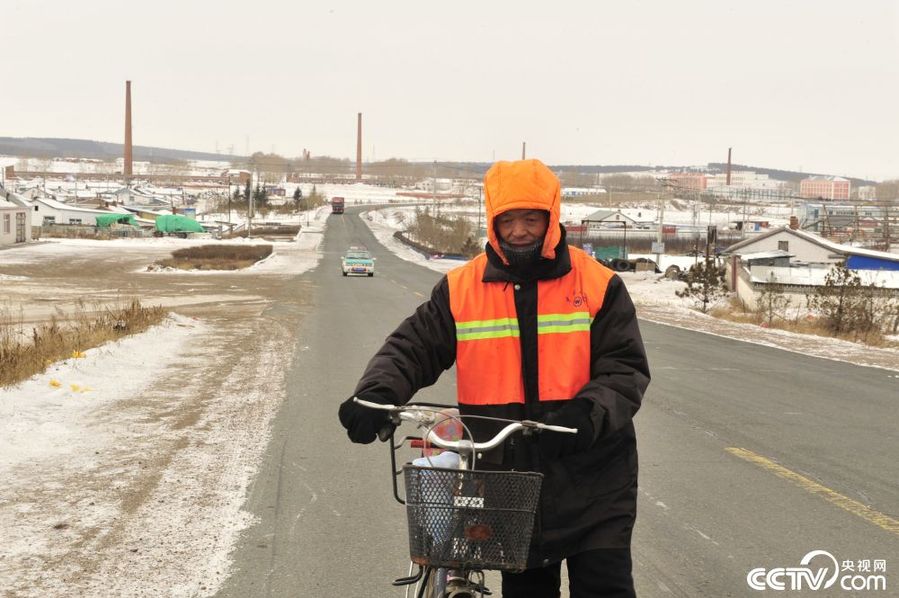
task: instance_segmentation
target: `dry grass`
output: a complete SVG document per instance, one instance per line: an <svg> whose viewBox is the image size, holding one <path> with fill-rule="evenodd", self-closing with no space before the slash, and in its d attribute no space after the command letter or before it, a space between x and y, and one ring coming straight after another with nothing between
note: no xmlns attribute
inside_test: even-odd
<svg viewBox="0 0 899 598"><path fill-rule="evenodd" d="M158 261L159 266L175 268L185 270L235 270L248 267L272 254L272 245L253 245L249 246L218 244L210 244L176 250L172 254L172 258Z"/></svg>
<svg viewBox="0 0 899 598"><path fill-rule="evenodd" d="M840 334L836 334L819 318L808 314L791 318L775 317L769 322L765 314L759 311L746 310L736 303L727 306L720 306L710 310L709 315L721 319L735 322L756 324L761 327L782 330L799 334L812 335L828 338L836 338L875 347L894 347L895 343L886 338L880 330L873 330L864 335L850 331Z"/></svg>
<svg viewBox="0 0 899 598"><path fill-rule="evenodd" d="M162 321L167 313L161 306L144 307L136 298L117 306L99 308L89 312L82 303L77 304L74 314L59 313L51 318L49 322L31 328L30 336L20 333L25 327L20 320L16 321L10 314L0 314L0 387L20 382L42 372L51 364L107 342L141 332Z"/></svg>

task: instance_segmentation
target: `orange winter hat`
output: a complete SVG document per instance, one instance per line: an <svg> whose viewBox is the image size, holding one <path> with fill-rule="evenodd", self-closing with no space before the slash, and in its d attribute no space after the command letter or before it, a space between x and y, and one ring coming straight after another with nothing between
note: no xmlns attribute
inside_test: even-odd
<svg viewBox="0 0 899 598"><path fill-rule="evenodd" d="M505 263L507 260L500 247L493 223L495 217L504 212L516 209L536 209L549 211L549 223L541 254L544 258L551 259L555 258L555 248L561 238L560 221L560 209L561 187L559 179L545 164L535 159L515 161L501 161L494 164L485 174L484 183L486 206L488 241Z"/></svg>

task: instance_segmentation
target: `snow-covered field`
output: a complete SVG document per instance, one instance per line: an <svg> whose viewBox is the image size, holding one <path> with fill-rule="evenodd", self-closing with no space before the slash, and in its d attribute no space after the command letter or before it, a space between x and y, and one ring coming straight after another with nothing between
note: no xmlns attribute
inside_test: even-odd
<svg viewBox="0 0 899 598"><path fill-rule="evenodd" d="M175 316L151 330L86 352L85 358L65 360L16 387L0 389L0 535L0 585L17 596L141 595L151 579L157 596L205 596L214 594L229 572L229 555L241 530L251 523L249 515L240 509L268 439L270 421L284 395L284 382L277 366L292 346L292 330L276 330L264 337L255 333L253 319L231 321ZM641 318L819 356L878 366L899 372L899 351L867 348L855 344L719 321L698 313L673 293L684 285L650 273L624 273L623 277ZM23 270L53 258L136 252L184 244L175 238L113 241L48 241L0 254L0 286L35 283ZM272 256L238 278L256 274L289 279L315 266L326 219L313 219L294 242L277 242ZM362 216L381 243L402 258L444 272L461 264L457 260L428 259L398 242L392 236L410 214L407 208L374 206ZM332 190L346 197L348 204L389 204L392 191L379 188L355 190L351 187ZM220 357L235 340L257 343L252 350L223 364ZM192 387L213 397L201 405L192 401ZM254 297L240 308L259 311L260 299ZM126 548L113 559L106 551L112 546ZM3 274L4 266L18 266L17 274ZM146 277L170 276L136 271ZM670 259L664 265L694 258Z"/></svg>

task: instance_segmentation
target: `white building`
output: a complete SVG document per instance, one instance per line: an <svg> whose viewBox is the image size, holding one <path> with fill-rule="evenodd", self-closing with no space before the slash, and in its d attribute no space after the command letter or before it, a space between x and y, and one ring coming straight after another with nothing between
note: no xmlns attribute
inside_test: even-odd
<svg viewBox="0 0 899 598"><path fill-rule="evenodd" d="M28 209L11 202L4 198L5 192L0 189L0 246L7 246L19 243L25 243L31 240L31 222L30 213Z"/></svg>
<svg viewBox="0 0 899 598"><path fill-rule="evenodd" d="M594 233L606 230L650 229L657 225L653 221L639 220L632 217L619 210L597 210L581 220L581 224L586 226L587 233Z"/></svg>
<svg viewBox="0 0 899 598"><path fill-rule="evenodd" d="M732 171L730 186L734 187L760 189L780 189L785 185L784 181L772 179L766 174L762 174L751 171ZM707 185L707 189L727 186L727 177L726 173L706 174Z"/></svg>
<svg viewBox="0 0 899 598"><path fill-rule="evenodd" d="M858 200L873 200L877 199L876 186L872 185L864 185L857 188L858 196Z"/></svg>
<svg viewBox="0 0 899 598"><path fill-rule="evenodd" d="M130 213L122 208L116 207L105 209L87 208L72 206L47 197L37 197L27 201L31 211L32 221L36 227L53 224L96 225L96 215L115 213Z"/></svg>

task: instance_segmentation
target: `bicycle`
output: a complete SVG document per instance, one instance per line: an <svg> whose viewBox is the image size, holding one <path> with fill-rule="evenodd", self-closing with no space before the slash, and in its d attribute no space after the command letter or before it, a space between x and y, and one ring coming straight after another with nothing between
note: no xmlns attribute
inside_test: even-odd
<svg viewBox="0 0 899 598"><path fill-rule="evenodd" d="M526 435L541 431L577 433L576 429L548 425L533 421L493 420L509 422L494 437L484 442L475 442L457 410L448 410L443 406L420 403L401 406L377 404L354 398L355 402L365 407L387 411L392 425L379 432L380 440L389 441L394 498L406 506L409 532L410 564L408 575L395 580L393 586L406 586L405 596L419 598L480 598L493 594L485 585L485 570L521 571L525 569L543 475L533 472L476 470L475 465L479 454L497 447L512 434L521 431ZM422 448L422 457L398 470L396 452L408 442L414 448ZM394 439L394 429L404 421L414 423L423 433L422 437L405 436L397 443ZM440 433L451 422L465 434L456 433L457 439L448 439ZM405 500L400 497L397 482L398 475L404 475ZM455 452L434 456L431 446Z"/></svg>

